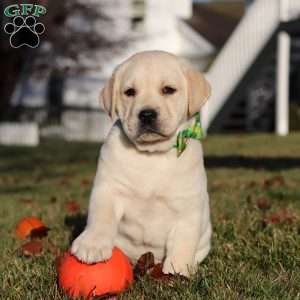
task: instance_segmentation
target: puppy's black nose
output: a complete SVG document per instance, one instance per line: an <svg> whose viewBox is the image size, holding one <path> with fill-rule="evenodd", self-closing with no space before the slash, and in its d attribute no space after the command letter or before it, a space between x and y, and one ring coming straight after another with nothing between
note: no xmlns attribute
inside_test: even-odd
<svg viewBox="0 0 300 300"><path fill-rule="evenodd" d="M151 109L146 109L141 111L140 112L138 116L138 117L142 124L146 125L150 125L154 123L156 121L157 117L157 112L155 110Z"/></svg>

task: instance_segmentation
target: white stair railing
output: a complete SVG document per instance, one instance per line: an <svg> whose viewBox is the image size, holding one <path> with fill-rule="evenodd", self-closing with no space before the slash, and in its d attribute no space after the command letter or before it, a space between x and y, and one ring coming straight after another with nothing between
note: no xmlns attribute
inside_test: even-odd
<svg viewBox="0 0 300 300"><path fill-rule="evenodd" d="M267 43L280 23L280 0L256 0L250 7L245 15L217 57L207 74L207 77L212 86L212 97L203 108L202 113L203 128L207 129L228 98ZM293 10L293 16L298 16L300 12L300 0L289 0L289 11Z"/></svg>

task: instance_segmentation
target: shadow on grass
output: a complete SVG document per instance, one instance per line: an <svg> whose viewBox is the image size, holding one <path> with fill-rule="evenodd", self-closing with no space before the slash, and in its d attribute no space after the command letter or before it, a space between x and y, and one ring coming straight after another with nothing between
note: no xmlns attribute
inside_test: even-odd
<svg viewBox="0 0 300 300"><path fill-rule="evenodd" d="M264 169L272 171L276 171L295 168L300 168L300 158L296 157L292 158L293 157L253 157L237 155L219 156L211 156L209 155L204 158L206 168L239 168L260 169Z"/></svg>
<svg viewBox="0 0 300 300"><path fill-rule="evenodd" d="M13 185L13 186L0 187L0 193L7 194L22 194L27 192L31 192L35 189L31 186L17 186Z"/></svg>
<svg viewBox="0 0 300 300"><path fill-rule="evenodd" d="M86 225L87 217L87 216L88 215L79 213L79 214L74 215L70 216L66 216L64 220L64 224L71 229L71 230L70 245L74 239L83 231Z"/></svg>
<svg viewBox="0 0 300 300"><path fill-rule="evenodd" d="M100 146L99 144L87 143L69 143L59 140L52 140L50 139L43 142L40 146L35 148L21 147L16 147L12 146L8 147L2 146L0 148L0 172L31 172L37 169L55 169L56 166L65 165L63 166L75 165L84 160L88 164L96 164Z"/></svg>

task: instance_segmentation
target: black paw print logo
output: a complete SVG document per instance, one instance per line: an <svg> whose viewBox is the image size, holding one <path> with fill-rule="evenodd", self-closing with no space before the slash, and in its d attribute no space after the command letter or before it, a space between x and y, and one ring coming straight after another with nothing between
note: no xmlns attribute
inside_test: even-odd
<svg viewBox="0 0 300 300"><path fill-rule="evenodd" d="M22 46L27 46L31 48L35 48L39 46L40 40L39 36L45 31L45 26L41 23L36 21L35 17L31 16L28 16L25 18L21 16L16 16L11 23L7 23L4 28L4 31L8 34L10 34L10 43L13 48L18 48Z"/></svg>

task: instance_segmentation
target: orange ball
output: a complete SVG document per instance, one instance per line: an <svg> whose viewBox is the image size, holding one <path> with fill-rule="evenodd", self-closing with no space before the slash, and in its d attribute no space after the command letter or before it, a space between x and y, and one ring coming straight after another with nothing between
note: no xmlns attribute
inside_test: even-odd
<svg viewBox="0 0 300 300"><path fill-rule="evenodd" d="M58 268L58 278L59 286L66 292L69 297L77 297L81 296L86 298L92 296L100 296L109 293L117 293L125 290L133 281L133 271L128 257L118 248L114 247L111 258L107 261L93 264L86 264L81 262L74 256L68 252L65 253L61 259Z"/></svg>
<svg viewBox="0 0 300 300"><path fill-rule="evenodd" d="M25 239L31 234L33 230L43 230L47 228L43 222L39 219L35 217L26 217L22 219L21 219L16 226L16 234L19 238L24 239Z"/></svg>

